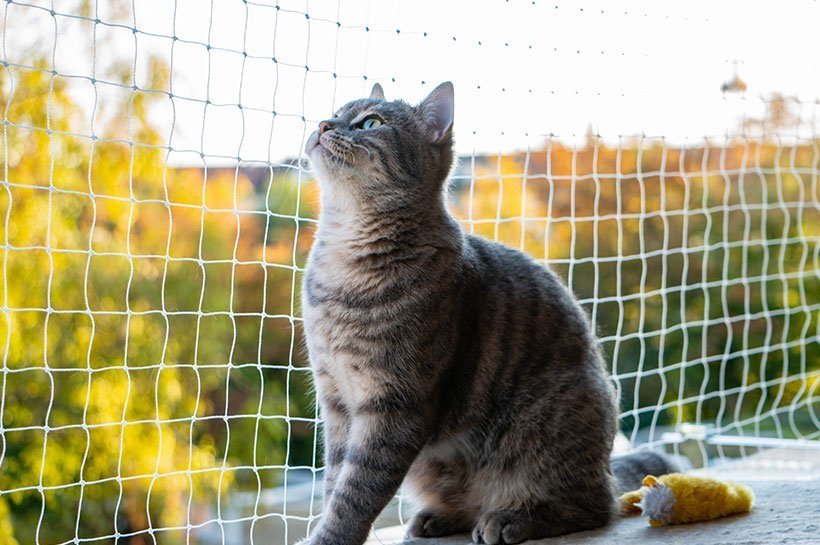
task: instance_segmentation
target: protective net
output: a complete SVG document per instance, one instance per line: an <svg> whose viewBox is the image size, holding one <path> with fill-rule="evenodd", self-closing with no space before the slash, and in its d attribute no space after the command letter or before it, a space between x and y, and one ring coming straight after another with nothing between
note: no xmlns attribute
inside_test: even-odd
<svg viewBox="0 0 820 545"><path fill-rule="evenodd" d="M637 3L617 10L605 2L331 2L210 0L3 1L0 106L3 115L0 205L2 253L0 436L0 542L26 544L293 543L304 537L321 512L320 416L314 407L310 372L301 344L299 288L318 210L316 187L300 150L317 122L380 81L390 99L419 100L442 80L455 82L458 163L450 192L451 207L465 229L522 249L553 267L568 283L594 321L621 400L621 429L631 444L664 447L706 464L773 446L816 447L820 429L817 407L820 376L820 229L817 61L814 24L820 17L816 1L778 6ZM397 497L376 526L402 523L411 509Z"/></svg>

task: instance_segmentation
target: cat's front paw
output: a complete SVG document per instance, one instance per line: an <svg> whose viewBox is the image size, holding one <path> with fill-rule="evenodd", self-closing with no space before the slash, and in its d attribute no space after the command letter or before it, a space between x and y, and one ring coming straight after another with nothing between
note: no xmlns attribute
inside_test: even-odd
<svg viewBox="0 0 820 545"><path fill-rule="evenodd" d="M308 538L304 538L296 543L295 545L334 545L315 535Z"/></svg>
<svg viewBox="0 0 820 545"><path fill-rule="evenodd" d="M309 538L305 538L295 543L295 545L357 545L355 538L351 539L347 537L343 538L340 535L317 530L312 532ZM357 543L364 543L364 537L363 539Z"/></svg>
<svg viewBox="0 0 820 545"><path fill-rule="evenodd" d="M295 545L336 545L329 542L325 538L321 537L317 532L313 532L311 536L303 539L295 543Z"/></svg>

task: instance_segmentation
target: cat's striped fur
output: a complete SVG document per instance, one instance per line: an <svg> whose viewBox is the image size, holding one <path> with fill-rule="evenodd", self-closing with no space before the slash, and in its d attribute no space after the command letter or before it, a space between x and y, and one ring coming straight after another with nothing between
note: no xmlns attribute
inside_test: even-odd
<svg viewBox="0 0 820 545"><path fill-rule="evenodd" d="M427 537L470 531L476 543L513 543L605 525L614 512L615 483L609 457L617 426L615 398L587 318L559 279L548 269L516 250L464 233L446 210L445 183L453 162L452 139L453 89L447 82L434 90L419 106L385 101L378 85L370 98L349 103L310 137L307 150L322 189L322 215L303 286L303 315L308 349L325 424L325 512L309 543L313 545L362 545L375 518L403 482L423 507L408 525L408 535ZM360 129L362 120L378 115L379 127Z"/></svg>

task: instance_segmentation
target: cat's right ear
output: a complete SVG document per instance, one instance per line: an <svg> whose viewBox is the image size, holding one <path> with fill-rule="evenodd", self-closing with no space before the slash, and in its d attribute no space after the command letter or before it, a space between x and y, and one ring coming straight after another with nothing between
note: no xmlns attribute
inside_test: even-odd
<svg viewBox="0 0 820 545"><path fill-rule="evenodd" d="M419 107L424 117L425 122L433 138L434 143L442 143L451 137L454 117L454 89L451 82L444 82L436 87L420 104Z"/></svg>
<svg viewBox="0 0 820 545"><path fill-rule="evenodd" d="M382 86L378 83L375 83L373 87L370 95L370 99L374 99L383 101L386 100Z"/></svg>

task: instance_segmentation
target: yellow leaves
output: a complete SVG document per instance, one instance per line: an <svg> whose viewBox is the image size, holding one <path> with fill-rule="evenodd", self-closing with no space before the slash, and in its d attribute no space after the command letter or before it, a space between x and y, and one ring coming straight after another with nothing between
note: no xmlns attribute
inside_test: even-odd
<svg viewBox="0 0 820 545"><path fill-rule="evenodd" d="M10 209L8 215L9 219L8 234L10 245L18 247L45 246L48 236L48 222L43 220L49 217L49 192L39 187L9 187L10 196L8 205Z"/></svg>
<svg viewBox="0 0 820 545"><path fill-rule="evenodd" d="M49 366L57 368L82 368L86 367L91 337L92 321L90 315L78 313L56 313L48 316L46 323L46 358Z"/></svg>
<svg viewBox="0 0 820 545"><path fill-rule="evenodd" d="M320 190L319 191L318 183L314 180L303 182L301 187L300 204L300 212L303 217L316 217L315 211L318 210Z"/></svg>
<svg viewBox="0 0 820 545"><path fill-rule="evenodd" d="M49 432L46 444L45 464L43 466L43 486L59 486L77 482L86 444L86 435L84 430L77 428L58 429Z"/></svg>
<svg viewBox="0 0 820 545"><path fill-rule="evenodd" d="M148 312L163 308L163 286L166 279L165 272L166 263L164 257L136 257L131 260L133 269L130 281L128 295L128 307L135 312Z"/></svg>
<svg viewBox="0 0 820 545"><path fill-rule="evenodd" d="M93 200L87 196L72 193L54 192L52 196L50 219L50 229L49 233L50 247L57 249L78 250L85 250L89 249L91 230L91 219L93 215Z"/></svg>
<svg viewBox="0 0 820 545"><path fill-rule="evenodd" d="M165 256L168 252L171 214L168 206L163 203L149 202L141 202L133 205L133 219L130 234L130 254L136 256L144 255L157 256Z"/></svg>
<svg viewBox="0 0 820 545"><path fill-rule="evenodd" d="M81 284L74 279L64 277L65 284L61 288L73 297L79 309L85 307L84 300L87 296L89 308L93 311L125 312L127 310L126 297L128 281L132 265L126 257L115 255L94 255L90 257L90 262L87 283Z"/></svg>
<svg viewBox="0 0 820 545"><path fill-rule="evenodd" d="M169 88L171 72L170 67L161 57L154 55L149 58L148 64L149 77L148 88L155 90L165 90Z"/></svg>
<svg viewBox="0 0 820 545"><path fill-rule="evenodd" d="M180 474L162 476L151 482L150 511L154 513L162 513L163 526L170 527L184 528L189 522L187 516L188 498L191 493L188 475ZM180 538L184 539L184 532L180 532Z"/></svg>
<svg viewBox="0 0 820 545"><path fill-rule="evenodd" d="M93 147L93 151L88 158L87 163L90 167L81 172L88 181L84 190L97 195L115 197L126 199L131 197L131 149L127 144L120 142L97 141Z"/></svg>
<svg viewBox="0 0 820 545"><path fill-rule="evenodd" d="M164 341L166 333L166 321L158 312L132 315L128 321L128 347L126 355L126 364L130 367L142 367L159 365L162 360L164 352Z"/></svg>
<svg viewBox="0 0 820 545"><path fill-rule="evenodd" d="M118 424L122 421L124 407L128 394L128 376L125 369L114 369L97 370L92 373L91 385L88 394L87 422L91 425L98 426L104 424ZM120 442L118 437L114 443ZM100 429L109 429L105 427Z"/></svg>
<svg viewBox="0 0 820 545"><path fill-rule="evenodd" d="M160 418L166 419L176 417L180 418L190 417L192 410L182 411L182 415L175 415L176 410L172 410L183 401L189 401L183 397L184 392L182 385L182 369L167 368L161 369L157 372L157 387L162 393L162 397L163 403ZM192 382L185 380L186 385Z"/></svg>
<svg viewBox="0 0 820 545"><path fill-rule="evenodd" d="M205 195L205 207L209 209L221 209L234 210L240 207L247 199L253 195L253 186L245 174L236 172L235 168L210 168L207 172Z"/></svg>
<svg viewBox="0 0 820 545"><path fill-rule="evenodd" d="M93 222L93 230L91 238L92 249L96 252L105 253L118 253L125 254L128 250L128 235L131 225L129 219L131 207L130 203L119 200L102 198L97 198L95 202L96 208L96 218Z"/></svg>
<svg viewBox="0 0 820 545"><path fill-rule="evenodd" d="M138 422L125 425L122 429L122 452L127 453L139 453L139 456L123 456L122 477L132 477L153 475L157 467L157 462L159 455L159 435L158 426L152 422ZM152 400L148 399L148 404Z"/></svg>
<svg viewBox="0 0 820 545"><path fill-rule="evenodd" d="M131 159L131 166L128 174L131 190L136 199L145 200L167 200L164 182L164 175L168 167L163 163L166 151L158 148L139 145L133 145L130 149Z"/></svg>
<svg viewBox="0 0 820 545"><path fill-rule="evenodd" d="M534 229L527 223L530 219L545 218L547 210L539 196L540 189L544 184L540 181L527 179L522 160L516 156L502 156L485 164L477 164L471 196L462 190L453 200L454 211L468 230L495 240L499 240L516 247L530 244L534 250L541 242L531 243L533 239L543 239L543 229Z"/></svg>
<svg viewBox="0 0 820 545"><path fill-rule="evenodd" d="M809 391L813 392L817 390L818 387L820 387L820 370L816 369L812 369L808 374L806 378L806 383Z"/></svg>
<svg viewBox="0 0 820 545"><path fill-rule="evenodd" d="M4 110L8 109L8 119L15 124L31 126L39 128L46 128L55 102L63 102L60 98L64 92L65 83L64 79L52 76L45 58L41 57L30 60L32 68L25 68L9 66L3 68L0 72L0 81L2 81L2 95L0 95L0 105ZM58 118L55 121L58 129L62 124L63 120ZM57 114L62 113L58 109Z"/></svg>
<svg viewBox="0 0 820 545"><path fill-rule="evenodd" d="M0 144L9 154L0 154L0 171L11 185L0 189L0 237L11 247L1 250L6 312L0 314L0 336L8 369L4 393L5 456L0 467L0 488L7 490L38 484L46 438L45 485L75 484L48 494L46 509L57 527L78 501L79 482L123 476L122 489L116 483L87 485L81 527L98 528L109 522L93 519L122 493L121 511L135 527L152 516L156 526L179 520L190 494L212 497L220 478L218 470L197 475L193 489L182 476L186 467L218 468L216 440L208 434L220 431L190 419L207 415L209 396L225 382L205 383L202 393L195 389L201 378L190 365L203 362L222 367L229 360L233 323L226 315L198 318L175 312L219 307L221 311L240 311L230 306L232 262L210 270L202 304L203 270L196 262L166 261L166 257L260 259L264 216L244 213L258 208L258 198L248 178L232 169L212 171L206 185L201 171L168 169L164 138L151 123L148 113L167 95L102 86L93 125L72 97L81 84L51 73L50 63L42 58L28 61L35 69L0 68L0 107L10 120ZM170 68L156 56L148 61L147 87L167 90ZM113 66L99 68L130 85L133 65L114 61ZM6 506L0 500L0 542L8 541ZM14 494L14 502L39 501L37 494ZM203 206L226 217L210 217L203 227ZM39 507L26 511L24 524L39 514ZM233 481L231 474L221 478L225 490ZM242 276L243 283L256 284L259 279ZM144 512L150 490L152 513ZM63 525L73 533L74 517ZM233 219L234 230L224 227Z"/></svg>
<svg viewBox="0 0 820 545"><path fill-rule="evenodd" d="M293 251L293 240L287 238L288 230L285 237L281 240L278 240L266 246L265 251L265 258L268 263L283 264L288 265L292 263Z"/></svg>
<svg viewBox="0 0 820 545"><path fill-rule="evenodd" d="M203 203L202 191L205 181L201 171L197 168L169 168L163 172L165 179L168 195L168 200L172 203L201 207Z"/></svg>
<svg viewBox="0 0 820 545"><path fill-rule="evenodd" d="M8 503L5 498L0 498L0 542L1 542L7 545L19 545L19 543L14 536L14 529L12 525Z"/></svg>

